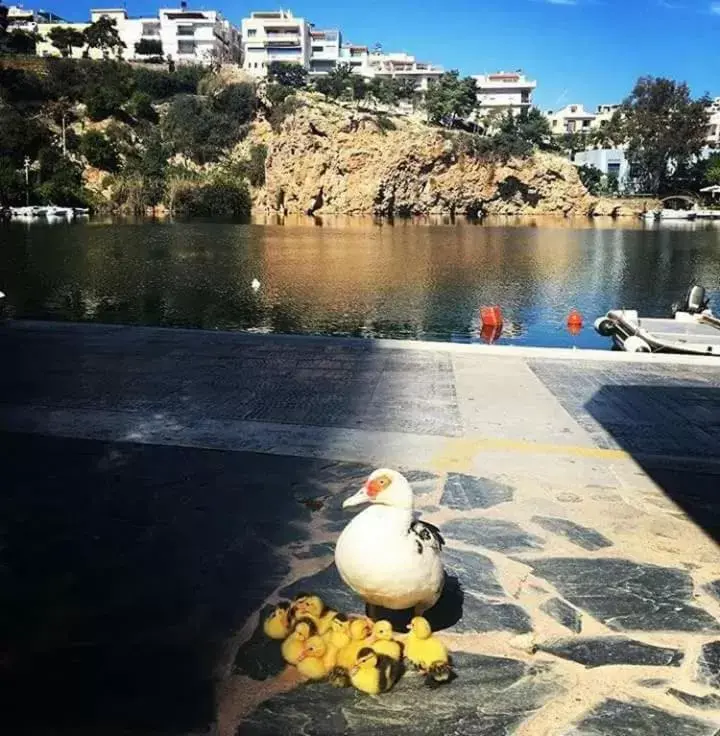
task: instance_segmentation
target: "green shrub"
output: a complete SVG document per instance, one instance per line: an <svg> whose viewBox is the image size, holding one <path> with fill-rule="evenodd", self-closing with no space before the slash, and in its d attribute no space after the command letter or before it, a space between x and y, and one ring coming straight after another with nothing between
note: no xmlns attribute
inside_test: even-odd
<svg viewBox="0 0 720 736"><path fill-rule="evenodd" d="M154 101L164 100L179 94L197 94L200 80L208 73L207 69L198 65L187 65L176 68L176 71L171 72L164 70L152 70L141 67L135 67L132 71L135 89L148 95Z"/></svg>
<svg viewBox="0 0 720 736"><path fill-rule="evenodd" d="M35 189L35 198L43 204L54 204L62 206L86 206L89 202L89 196L82 183L82 170L79 165L62 156L54 149L45 149L40 155L40 172L41 182Z"/></svg>
<svg viewBox="0 0 720 736"><path fill-rule="evenodd" d="M0 64L0 100L10 103L21 101L41 102L46 99L46 90L40 78L35 74L19 69L5 67Z"/></svg>
<svg viewBox="0 0 720 736"><path fill-rule="evenodd" d="M272 107L282 104L288 97L294 93L294 89L290 87L276 83L268 85L266 92L266 96Z"/></svg>
<svg viewBox="0 0 720 736"><path fill-rule="evenodd" d="M247 133L247 125L241 125L242 119L234 116L223 110L219 110L206 99L185 95L180 95L174 98L162 122L162 129L166 140L171 141L175 151L183 154L202 164L217 160L222 153L244 137ZM238 112L242 105L233 92L230 97L220 106L227 104L228 108ZM244 94L240 92L239 97L246 101Z"/></svg>
<svg viewBox="0 0 720 736"><path fill-rule="evenodd" d="M150 122L158 122L158 116L152 104L152 99L148 93L136 90L132 95L128 103L128 111L137 119L142 120L146 120Z"/></svg>
<svg viewBox="0 0 720 736"><path fill-rule="evenodd" d="M163 53L162 41L158 39L152 39L142 38L139 42L135 43L135 52L140 55L149 56L161 56Z"/></svg>
<svg viewBox="0 0 720 736"><path fill-rule="evenodd" d="M250 184L254 187L262 186L265 182L265 170L267 155L267 147L262 144L254 144L250 150L250 158L246 165L245 174Z"/></svg>
<svg viewBox="0 0 720 736"><path fill-rule="evenodd" d="M49 131L40 125L36 119L22 114L17 110L9 106L0 105L0 159L6 159L18 167L22 165L26 155L34 160L39 150L50 138Z"/></svg>
<svg viewBox="0 0 720 736"><path fill-rule="evenodd" d="M276 133L280 131L282 124L286 118L296 112L302 105L301 101L296 96L291 95L278 105L274 106L268 117L268 120L272 128Z"/></svg>
<svg viewBox="0 0 720 736"><path fill-rule="evenodd" d="M176 214L189 217L243 218L248 216L250 212L250 198L246 185L242 183L217 181L203 184L185 186L175 193L174 210Z"/></svg>
<svg viewBox="0 0 720 736"><path fill-rule="evenodd" d="M294 89L302 88L306 85L307 79L307 70L297 63L277 61L272 61L268 67L268 78L273 82L286 87Z"/></svg>
<svg viewBox="0 0 720 736"><path fill-rule="evenodd" d="M254 85L246 83L240 83L227 86L214 97L213 104L215 110L226 115L241 124L248 123L252 120L257 106L257 100Z"/></svg>
<svg viewBox="0 0 720 736"><path fill-rule="evenodd" d="M118 170L120 164L118 153L114 145L100 131L89 131L82 138L80 144L80 152L87 160L90 165L103 170L113 172Z"/></svg>
<svg viewBox="0 0 720 736"><path fill-rule="evenodd" d="M381 132L393 131L397 129L396 125L388 115L378 114L376 119L378 127Z"/></svg>
<svg viewBox="0 0 720 736"><path fill-rule="evenodd" d="M591 165L582 165L577 168L578 174L582 183L591 194L596 194L601 187L603 176L602 171Z"/></svg>

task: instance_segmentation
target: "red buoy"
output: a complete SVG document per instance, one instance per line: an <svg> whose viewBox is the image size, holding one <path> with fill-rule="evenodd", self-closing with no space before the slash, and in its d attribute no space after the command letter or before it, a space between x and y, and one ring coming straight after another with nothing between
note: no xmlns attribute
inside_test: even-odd
<svg viewBox="0 0 720 736"><path fill-rule="evenodd" d="M480 309L481 322L484 327L502 327L504 321L501 309L498 305L493 306L485 306Z"/></svg>
<svg viewBox="0 0 720 736"><path fill-rule="evenodd" d="M577 330L582 329L583 325L583 318L580 312L573 308L567 318L567 327L572 330L573 329Z"/></svg>

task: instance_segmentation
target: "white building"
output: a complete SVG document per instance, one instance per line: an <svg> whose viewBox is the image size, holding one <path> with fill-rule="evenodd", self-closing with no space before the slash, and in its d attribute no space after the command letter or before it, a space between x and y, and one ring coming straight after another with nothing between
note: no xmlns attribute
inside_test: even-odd
<svg viewBox="0 0 720 736"><path fill-rule="evenodd" d="M311 45L310 54L310 65L309 70L310 74L320 75L329 73L336 68L340 58L342 42L341 32L337 29L317 30L311 27L310 34Z"/></svg>
<svg viewBox="0 0 720 736"><path fill-rule="evenodd" d="M141 60L149 55L136 53L136 44L143 40L159 42L158 55L171 59L178 63L195 63L208 64L214 61L237 62L240 58L240 32L216 10L188 10L184 4L178 9L160 9L157 16L139 17L129 17L125 8L104 8L91 10L89 23L46 22L38 23L37 31L46 38L37 45L37 54L43 56L57 56L61 53L46 39L50 29L56 26L69 27L82 31L102 16L115 20L119 35L126 47L121 53L122 57L129 60ZM89 49L90 58L102 58L102 52L97 49ZM83 56L84 48L73 48L73 57Z"/></svg>
<svg viewBox="0 0 720 736"><path fill-rule="evenodd" d="M720 97L714 99L710 105L708 110L710 117L708 129L708 134L706 140L707 144L712 148L720 148Z"/></svg>
<svg viewBox="0 0 720 736"><path fill-rule="evenodd" d="M241 24L243 60L243 68L249 73L256 76L265 76L270 63L277 61L301 64L306 69L310 69L311 45L310 24L304 19L293 16L292 12L287 10L252 12L249 18L243 18Z"/></svg>
<svg viewBox="0 0 720 736"><path fill-rule="evenodd" d="M595 149L583 151L576 153L573 160L575 164L579 166L584 165L592 166L600 170L604 175L613 177L618 180L619 190L623 191L627 188L629 181L630 166L623 149L614 148L612 149Z"/></svg>
<svg viewBox="0 0 720 736"><path fill-rule="evenodd" d="M479 108L478 117L482 117L488 114L509 111L516 115L525 110L529 110L532 105L532 95L537 86L537 82L529 79L520 72L498 72L493 74L472 76L476 80Z"/></svg>
<svg viewBox="0 0 720 736"><path fill-rule="evenodd" d="M594 113L585 110L583 104L570 104L556 112L548 111L546 115L550 126L551 132L555 135L560 135L576 133L587 134L592 130L596 117Z"/></svg>

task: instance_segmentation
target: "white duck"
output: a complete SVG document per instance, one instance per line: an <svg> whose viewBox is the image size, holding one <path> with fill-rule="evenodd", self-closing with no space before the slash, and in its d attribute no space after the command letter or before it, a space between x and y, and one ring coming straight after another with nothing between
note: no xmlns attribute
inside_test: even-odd
<svg viewBox="0 0 720 736"><path fill-rule="evenodd" d="M442 591L444 579L441 551L444 541L437 528L425 522L413 520L413 491L407 479L396 470L380 469L373 472L360 490L343 503L344 508L367 503L372 504L348 524L339 537L335 551L335 562L341 576L347 585L359 594L370 607L369 615L375 619L373 607L380 606L393 610L413 608L416 616L436 604Z"/></svg>

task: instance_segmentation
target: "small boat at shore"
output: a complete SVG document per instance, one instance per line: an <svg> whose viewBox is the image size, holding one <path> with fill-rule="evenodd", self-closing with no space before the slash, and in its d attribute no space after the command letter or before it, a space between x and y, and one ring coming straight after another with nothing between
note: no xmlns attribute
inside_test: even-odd
<svg viewBox="0 0 720 736"><path fill-rule="evenodd" d="M641 318L636 310L612 310L595 322L595 329L602 336L612 338L615 346L624 351L645 353L658 352L691 355L720 356L720 320L710 311L705 289L700 286L693 286L682 304L675 306L673 318Z"/></svg>
<svg viewBox="0 0 720 736"><path fill-rule="evenodd" d="M662 221L694 221L697 217L697 212L694 210L683 210L667 209L663 208L663 209L652 210L648 211L643 214L643 219L649 222Z"/></svg>

